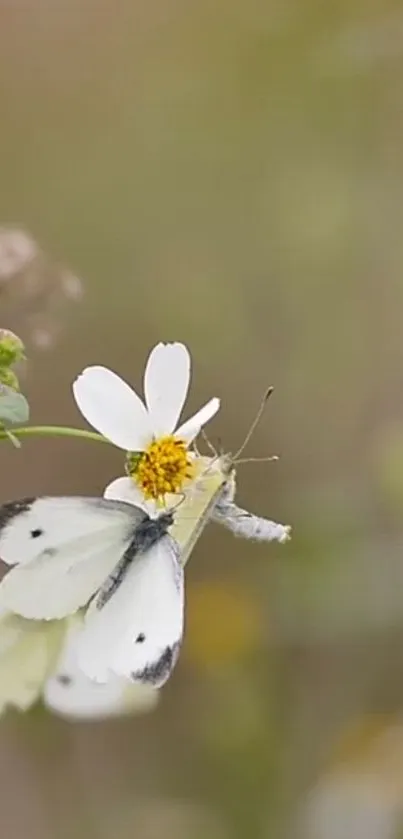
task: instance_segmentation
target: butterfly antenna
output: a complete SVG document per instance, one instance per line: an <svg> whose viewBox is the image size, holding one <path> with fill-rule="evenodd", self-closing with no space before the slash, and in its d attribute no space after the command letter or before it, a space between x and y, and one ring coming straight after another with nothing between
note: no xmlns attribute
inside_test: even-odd
<svg viewBox="0 0 403 839"><path fill-rule="evenodd" d="M217 443L217 447L218 449L217 454L218 454L220 458L224 456L225 453L221 438L218 438Z"/></svg>
<svg viewBox="0 0 403 839"><path fill-rule="evenodd" d="M180 496L178 502L170 508L170 512L176 513L177 509L183 504L186 499L186 493L182 492L184 493L180 493Z"/></svg>
<svg viewBox="0 0 403 839"><path fill-rule="evenodd" d="M239 456L244 450L248 444L255 430L259 423L265 409L267 401L273 392L274 388L273 386L270 386L265 393L259 408L255 417L250 427L240 448L233 457L233 463L237 460Z"/></svg>
<svg viewBox="0 0 403 839"><path fill-rule="evenodd" d="M273 456L253 457L245 458L237 460L237 464L255 463L262 462L278 461L280 456L276 455L271 455Z"/></svg>
<svg viewBox="0 0 403 839"><path fill-rule="evenodd" d="M209 450L213 455L213 456L217 458L218 454L218 453L213 445L210 441L205 432L203 428L201 431L201 435Z"/></svg>

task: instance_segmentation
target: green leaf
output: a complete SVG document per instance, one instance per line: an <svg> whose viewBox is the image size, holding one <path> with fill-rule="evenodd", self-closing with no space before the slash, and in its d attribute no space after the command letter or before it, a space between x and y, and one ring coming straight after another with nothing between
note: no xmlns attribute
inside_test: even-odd
<svg viewBox="0 0 403 839"><path fill-rule="evenodd" d="M20 393L5 385L0 385L0 424L5 426L27 422L29 417L29 406L25 397Z"/></svg>

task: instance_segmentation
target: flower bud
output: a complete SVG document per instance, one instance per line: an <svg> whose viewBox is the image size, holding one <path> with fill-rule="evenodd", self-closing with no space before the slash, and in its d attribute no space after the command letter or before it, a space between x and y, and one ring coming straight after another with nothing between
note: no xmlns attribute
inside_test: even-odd
<svg viewBox="0 0 403 839"><path fill-rule="evenodd" d="M14 372L9 369L0 366L0 385L4 385L13 390L19 392L20 389L18 379Z"/></svg>
<svg viewBox="0 0 403 839"><path fill-rule="evenodd" d="M11 331L7 329L0 329L0 367L8 367L13 364L24 359L25 357L25 348L23 343L20 338Z"/></svg>

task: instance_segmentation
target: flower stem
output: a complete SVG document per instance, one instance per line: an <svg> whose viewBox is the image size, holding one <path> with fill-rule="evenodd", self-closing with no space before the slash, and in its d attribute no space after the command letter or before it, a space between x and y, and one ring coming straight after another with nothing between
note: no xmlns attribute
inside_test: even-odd
<svg viewBox="0 0 403 839"><path fill-rule="evenodd" d="M60 426L27 426L29 427L12 428L12 435L17 438L32 436L47 437L76 437L104 443L110 443L107 439L100 434L94 432L78 429ZM9 438L8 431L0 430L0 441Z"/></svg>

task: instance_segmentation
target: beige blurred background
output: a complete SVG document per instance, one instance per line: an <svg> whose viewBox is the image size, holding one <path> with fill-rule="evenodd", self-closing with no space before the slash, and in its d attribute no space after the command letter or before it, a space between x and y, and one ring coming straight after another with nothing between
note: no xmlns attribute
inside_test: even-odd
<svg viewBox="0 0 403 839"><path fill-rule="evenodd" d="M276 387L267 414L248 450L252 455L281 454L278 464L246 465L239 470L239 501L249 509L294 525L291 545L260 546L240 541L213 525L205 532L188 567L187 634L181 662L152 714L104 723L68 724L38 707L25 716L11 713L0 722L0 824L6 839L205 839L400 839L403 835L403 147L403 6L391 0L344 0L334 5L305 0L123 1L101 0L1 0L0 5L0 326L16 329L29 347L29 361L21 375L35 423L83 424L70 396L70 382L81 368L94 362L113 367L139 388L148 350L159 340L185 340L193 353L194 377L188 412L213 395L222 397L222 409L208 431L230 451L240 443L268 383ZM2 445L0 499L33 493L98 493L121 469L120 453L88 443L30 440L19 453Z"/></svg>

